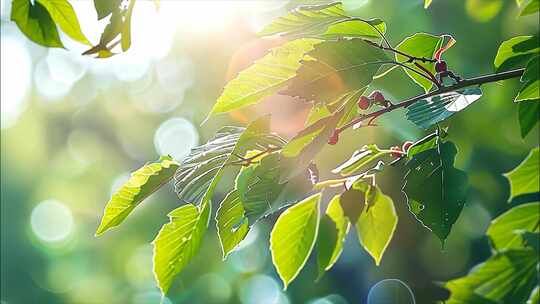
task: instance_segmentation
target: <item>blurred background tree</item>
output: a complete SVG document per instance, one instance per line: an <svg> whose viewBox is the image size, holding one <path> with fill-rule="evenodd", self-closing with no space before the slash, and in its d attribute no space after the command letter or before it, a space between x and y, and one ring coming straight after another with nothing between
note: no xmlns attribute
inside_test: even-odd
<svg viewBox="0 0 540 304"><path fill-rule="evenodd" d="M302 1L162 1L159 12L151 2L140 2L133 12L132 45L130 51L108 59L98 60L80 55L85 49L60 33L67 49L46 49L27 40L10 20L11 0L1 0L1 291L0 300L9 303L158 303L160 298L151 273L151 241L166 219L166 212L179 205L173 191L162 190L137 209L124 225L96 240L93 236L104 206L111 193L126 180L129 172L161 154L170 154L179 161L196 145L205 142L222 124L243 125L263 113L273 113L273 130L291 136L302 127L308 108L283 96L272 97L255 107L218 117L200 126L226 81L281 41L277 39L258 39L254 34L273 18ZM509 187L501 174L515 167L538 141L538 126L523 140L518 136L517 107L511 102L519 84L516 78L501 86L495 84L485 85L483 99L450 120L451 139L461 148L456 165L468 171L471 185L468 202L443 250L436 238L413 219L398 188L384 186L398 184L401 174L390 172L379 181L395 200L400 220L394 238L380 266L375 268L370 258L354 241L349 241L336 266L317 283L313 282L317 274L315 263L309 263L302 276L283 293L268 253L269 221L253 229L240 249L223 264L215 233L209 233L199 254L174 285L164 303L365 303L371 286L383 278L398 278L413 289L419 303L425 303L432 289L431 281L444 281L466 273L469 268L489 256L489 245L484 233L491 219L511 206L507 203ZM518 9L513 1L493 0L436 1L425 11L422 1L343 1L348 12L364 18L379 17L392 25L387 37L395 44L412 33L452 34L459 42L445 56L452 67L465 77L491 73L493 60L500 42L517 35L535 34L539 28L537 14L517 20ZM419 138L424 133L404 119L402 113L393 113L381 119L381 127L346 133L338 145L325 150L318 158L322 172L327 172L364 144L373 142L385 146ZM95 22L96 16L91 1L73 1L84 32L90 41L97 41L106 22ZM383 89L391 89L393 99L401 99L421 93L421 89L411 84L403 73L393 72L388 77L378 80L375 85Z"/></svg>

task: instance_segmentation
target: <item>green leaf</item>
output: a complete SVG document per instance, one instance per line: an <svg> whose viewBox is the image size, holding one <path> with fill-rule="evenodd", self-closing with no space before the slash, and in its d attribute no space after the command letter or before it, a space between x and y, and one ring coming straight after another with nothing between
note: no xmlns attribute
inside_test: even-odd
<svg viewBox="0 0 540 304"><path fill-rule="evenodd" d="M284 205L285 201L277 202L276 201L282 192L286 184L279 184L280 174L280 157L279 153L273 153L262 158L259 164L253 165L243 169L237 177L236 186L239 192L245 213L251 227L258 219L276 211Z"/></svg>
<svg viewBox="0 0 540 304"><path fill-rule="evenodd" d="M308 114L308 116L306 120L306 125L310 125L321 119L332 115L332 114L327 106L323 103L316 103L318 104L314 104L312 108Z"/></svg>
<svg viewBox="0 0 540 304"><path fill-rule="evenodd" d="M351 157L351 158L336 168L331 171L335 174L340 174L343 176L349 176L361 170L365 170L368 165L372 164L376 161L389 154L390 152L379 149L376 144L371 144L363 146L360 150L356 150Z"/></svg>
<svg viewBox="0 0 540 304"><path fill-rule="evenodd" d="M518 104L518 115L520 127L521 135L524 139L533 128L538 123L540 115L540 99L536 100L523 101Z"/></svg>
<svg viewBox="0 0 540 304"><path fill-rule="evenodd" d="M282 46L272 49L269 54L257 61L251 66L243 71L226 85L223 92L212 109L211 114L225 113L246 106L254 104L264 97L269 96L277 92L288 84L291 79L295 76L300 65L300 61L306 53L312 50L315 44L321 41L314 39L300 39L289 42Z"/></svg>
<svg viewBox="0 0 540 304"><path fill-rule="evenodd" d="M431 5L432 1L433 0L424 0L424 8L426 9Z"/></svg>
<svg viewBox="0 0 540 304"><path fill-rule="evenodd" d="M343 211L344 215L352 224L356 224L364 209L366 205L366 200L365 191L361 188L357 187L358 183L354 183L352 187L343 192L340 196L339 202Z"/></svg>
<svg viewBox="0 0 540 304"><path fill-rule="evenodd" d="M214 138L210 140L205 144L194 148L188 156L183 161L175 176L175 191L182 200L186 202L193 202L198 201L208 188L213 178L233 154L235 148L237 149L236 155L242 155L245 153L237 153L239 151L245 151L257 148L281 147L285 142L278 136L269 132L269 120L265 118L252 126L252 130L238 127L224 127L218 131ZM239 141L243 135L245 139L243 145L239 145Z"/></svg>
<svg viewBox="0 0 540 304"><path fill-rule="evenodd" d="M471 272L466 276L446 283L446 287L451 291L451 297L444 303L451 304L455 304L476 303L482 304L509 303L524 303L528 298L536 282L536 265L538 262L538 258L533 250L510 250L501 253L497 253L485 262L473 268Z"/></svg>
<svg viewBox="0 0 540 304"><path fill-rule="evenodd" d="M343 114L343 110L332 115L319 120L306 128L300 132L287 143L283 148L281 152L282 157L281 162L281 173L280 182L282 183L303 172L312 161L317 154L326 144L330 136L333 132L339 120Z"/></svg>
<svg viewBox="0 0 540 304"><path fill-rule="evenodd" d="M314 246L317 237L320 213L319 205L322 194L318 193L311 196L291 207L281 214L275 224L270 237L270 246L273 263L286 289L289 284L299 273L305 264Z"/></svg>
<svg viewBox="0 0 540 304"><path fill-rule="evenodd" d="M392 238L397 225L398 218L396 212L392 199L388 196L383 194L378 187L370 187L370 191L374 193L372 196L372 202L369 208L365 208L365 212L362 212L356 224L356 230L361 244L364 248L373 258L377 266L379 265L383 255Z"/></svg>
<svg viewBox="0 0 540 304"><path fill-rule="evenodd" d="M20 30L32 41L43 46L50 47L64 47L59 37L58 31L52 17L43 5L36 1L32 6L30 0L13 0L12 3L11 20L15 22Z"/></svg>
<svg viewBox="0 0 540 304"><path fill-rule="evenodd" d="M461 111L483 96L480 87L475 88L470 88L453 92L445 93L419 100L407 108L406 116L408 120L420 127L426 129L448 118L457 112Z"/></svg>
<svg viewBox="0 0 540 304"><path fill-rule="evenodd" d="M438 138L437 133L432 133L417 141L412 144L407 151L407 155L408 159L412 159L415 155L424 151L435 148L437 145Z"/></svg>
<svg viewBox="0 0 540 304"><path fill-rule="evenodd" d="M312 101L330 103L336 100L344 94L356 90L363 88L370 84L382 64L389 63L389 60L382 50L369 44L361 39L351 39L349 40L325 41L320 43L315 46L313 50L309 52L302 62L301 66L298 70L297 74L286 89L280 92L307 101Z"/></svg>
<svg viewBox="0 0 540 304"><path fill-rule="evenodd" d="M131 44L131 21L133 10L136 0L130 0L128 8L125 14L124 24L122 28L121 35L121 43L122 51L126 51L130 48Z"/></svg>
<svg viewBox="0 0 540 304"><path fill-rule="evenodd" d="M534 100L538 100L540 97L540 81L539 77L540 73L540 56L536 56L528 62L524 73L520 79L524 84L520 90L518 96L516 96L515 101Z"/></svg>
<svg viewBox="0 0 540 304"><path fill-rule="evenodd" d="M70 3L66 0L35 0L39 3L45 7L48 12L53 20L60 28L67 35L71 38L77 41L85 44L90 45L90 43L81 30L80 25L75 12L73 8Z"/></svg>
<svg viewBox="0 0 540 304"><path fill-rule="evenodd" d="M219 238L222 246L223 256L224 260L231 251L232 252L245 237L249 230L249 224L244 215L245 211L237 188L228 194L221 203L216 215L216 224Z"/></svg>
<svg viewBox="0 0 540 304"><path fill-rule="evenodd" d="M428 58L433 58L434 54L441 46L443 41L443 37L431 35L426 33L418 33L406 38L396 46L396 49L409 55L421 58L423 57ZM429 80L407 69L403 68L406 73L412 80L423 88L427 92L432 88L433 83ZM434 63L428 62L417 62L422 66L433 74L435 74L435 70ZM405 62L409 59L404 56L396 53L395 58L397 62ZM423 72L412 63L404 63L409 67L420 72Z"/></svg>
<svg viewBox="0 0 540 304"><path fill-rule="evenodd" d="M121 1L122 0L94 0L94 6L98 16L98 20L100 20L106 17L111 14L114 10L119 8Z"/></svg>
<svg viewBox="0 0 540 304"><path fill-rule="evenodd" d="M520 235L515 232L517 230L523 230L532 232L539 231L540 215L540 203L536 202L517 206L512 208L492 221L490 226L486 232L487 236L491 239L492 245L496 250L511 249L519 249L524 247Z"/></svg>
<svg viewBox="0 0 540 304"><path fill-rule="evenodd" d="M538 13L540 8L540 0L530 0L521 10L519 15L521 16L525 16L533 14Z"/></svg>
<svg viewBox="0 0 540 304"><path fill-rule="evenodd" d="M495 70L499 72L517 67L523 67L534 55L539 53L540 49L538 42L538 34L534 36L518 36L503 42L499 48L494 62Z"/></svg>
<svg viewBox="0 0 540 304"><path fill-rule="evenodd" d="M114 194L107 204L100 224L96 232L97 237L109 229L121 224L130 213L137 206L146 198L154 192L170 181L179 166L180 165L169 156L163 156L156 162L147 164L133 173L127 182L118 190Z"/></svg>
<svg viewBox="0 0 540 304"><path fill-rule="evenodd" d="M510 200L523 194L538 192L540 191L540 177L538 173L540 169L539 164L540 162L539 157L539 147L535 147L530 152L523 162L514 169L503 175L509 180L510 186Z"/></svg>
<svg viewBox="0 0 540 304"><path fill-rule="evenodd" d="M206 231L210 217L211 205L210 203L203 202L198 209L194 204L187 204L176 209L168 214L170 221L162 227L154 241L153 271L158 285L163 295L167 293L172 283L175 276L182 271L185 267L198 252L203 237Z"/></svg>
<svg viewBox="0 0 540 304"><path fill-rule="evenodd" d="M325 271L328 271L335 264L342 252L346 236L350 228L350 222L346 216L340 202L340 195L336 195L330 202L327 208L326 213L321 220L319 227L319 233L317 241L317 261L319 273L317 278L321 278Z"/></svg>
<svg viewBox="0 0 540 304"><path fill-rule="evenodd" d="M453 165L455 156L457 153L457 147L451 142L442 142L439 140L436 147L416 154L405 164L408 170L405 176L405 183L402 190L406 194L410 210L423 225L430 229L443 243L450 232L452 226L458 218L465 203L467 188L467 175L463 171L456 169Z"/></svg>
<svg viewBox="0 0 540 304"><path fill-rule="evenodd" d="M346 37L381 38L380 32L384 33L386 28L385 23L378 19L370 20L365 20L348 16L344 11L341 3L337 2L336 3L298 7L285 16L278 18L264 28L259 34L259 36L268 36L278 34L283 36L298 37L308 36L313 37L323 37L327 39L331 38Z"/></svg>

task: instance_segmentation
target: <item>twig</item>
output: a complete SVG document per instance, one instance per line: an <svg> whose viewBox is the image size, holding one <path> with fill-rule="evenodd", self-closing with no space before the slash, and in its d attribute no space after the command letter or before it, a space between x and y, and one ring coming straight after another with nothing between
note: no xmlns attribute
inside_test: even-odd
<svg viewBox="0 0 540 304"><path fill-rule="evenodd" d="M526 69L518 69L509 71L472 78L462 80L462 81L450 86L441 87L434 91L424 94L418 95L398 103L392 104L385 108L378 111L367 114L363 114L354 120L335 130L338 134L347 129L369 118L372 120L384 114L400 108L406 108L419 100L438 95L458 90L459 89L472 86L485 84L513 78L521 77L525 70Z"/></svg>

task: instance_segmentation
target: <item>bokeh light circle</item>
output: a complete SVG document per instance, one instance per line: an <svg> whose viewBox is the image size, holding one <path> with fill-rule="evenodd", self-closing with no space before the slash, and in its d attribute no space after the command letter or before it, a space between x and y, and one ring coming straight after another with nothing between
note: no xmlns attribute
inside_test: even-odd
<svg viewBox="0 0 540 304"><path fill-rule="evenodd" d="M385 279L375 284L369 291L368 296L367 304L415 304L414 296L410 288L405 283L398 279Z"/></svg>
<svg viewBox="0 0 540 304"><path fill-rule="evenodd" d="M240 290L240 297L241 303L246 304L276 304L280 302L281 293L279 284L272 277L265 275L255 275L247 281L245 283Z"/></svg>
<svg viewBox="0 0 540 304"><path fill-rule="evenodd" d="M177 118L172 118L162 123L155 133L154 140L154 144L157 152L161 155L171 155L176 160L181 160L189 154L190 150L198 144L199 138L198 132L191 122L184 118L176 117Z"/></svg>
<svg viewBox="0 0 540 304"><path fill-rule="evenodd" d="M70 235L74 227L74 222L71 210L64 204L56 200L50 199L39 203L32 211L30 221L31 227L34 234L41 240L47 242L55 242L64 240Z"/></svg>

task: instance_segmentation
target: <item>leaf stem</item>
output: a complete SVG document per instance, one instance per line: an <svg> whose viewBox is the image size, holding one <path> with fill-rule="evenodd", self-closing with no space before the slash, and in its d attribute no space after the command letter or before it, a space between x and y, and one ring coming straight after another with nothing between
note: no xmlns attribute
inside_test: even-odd
<svg viewBox="0 0 540 304"><path fill-rule="evenodd" d="M465 79L451 86L444 86L428 93L415 96L403 101L393 104L391 104L385 108L368 114L364 114L335 130L338 134L347 129L367 119L373 120L382 115L400 108L406 108L419 100L438 95L458 90L459 89L476 85L480 85L509 79L521 77L526 69L523 68L514 70L498 73Z"/></svg>

